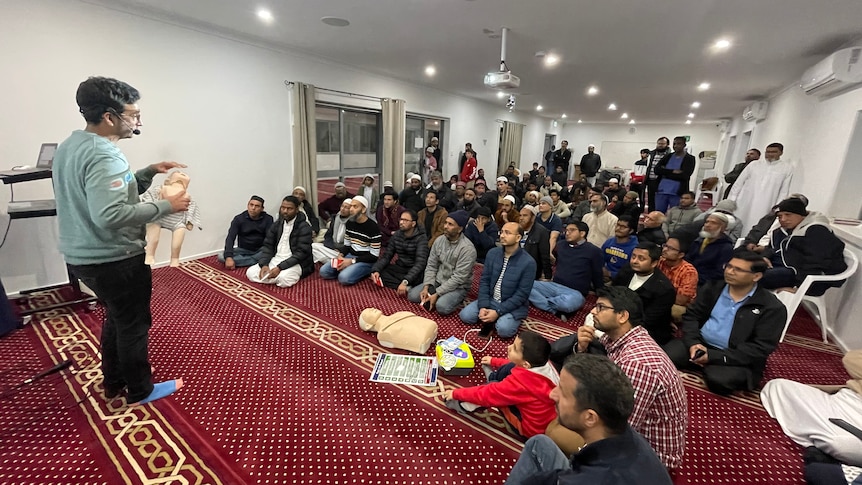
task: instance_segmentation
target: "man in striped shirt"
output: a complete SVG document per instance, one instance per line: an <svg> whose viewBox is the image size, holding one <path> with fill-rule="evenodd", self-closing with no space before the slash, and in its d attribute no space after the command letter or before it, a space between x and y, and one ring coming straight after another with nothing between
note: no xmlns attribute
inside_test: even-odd
<svg viewBox="0 0 862 485"><path fill-rule="evenodd" d="M344 246L339 247L337 257L326 263L320 268L320 276L324 279L337 279L342 285L349 286L357 283L371 274L373 265L379 257L382 238L378 224L367 216L366 212L369 202L365 197L360 195L352 198L350 210L350 218L345 225Z"/></svg>
<svg viewBox="0 0 862 485"><path fill-rule="evenodd" d="M685 444L685 436L688 416L685 391L674 364L640 324L642 317L642 304L638 295L627 287L614 286L599 290L596 305L591 312L595 327L584 325L579 328L575 352L607 353L608 358L621 368L629 378L635 391L634 398L634 409L629 419L630 426L643 435L656 452L663 464L671 471L681 465Z"/></svg>

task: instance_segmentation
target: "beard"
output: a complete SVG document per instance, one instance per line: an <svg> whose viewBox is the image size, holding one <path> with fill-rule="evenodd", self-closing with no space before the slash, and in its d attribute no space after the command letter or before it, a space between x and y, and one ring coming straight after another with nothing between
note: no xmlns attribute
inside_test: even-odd
<svg viewBox="0 0 862 485"><path fill-rule="evenodd" d="M699 233L699 236L705 239L717 239L720 234L719 232L713 233L711 233L705 230L701 230Z"/></svg>

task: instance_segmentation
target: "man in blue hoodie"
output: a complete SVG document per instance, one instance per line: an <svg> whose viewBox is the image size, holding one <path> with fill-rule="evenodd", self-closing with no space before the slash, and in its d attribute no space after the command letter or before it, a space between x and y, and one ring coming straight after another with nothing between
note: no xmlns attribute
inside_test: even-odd
<svg viewBox="0 0 862 485"><path fill-rule="evenodd" d="M150 306L152 279L150 267L144 263L145 225L168 214L187 210L191 199L184 191L156 202L141 202L138 196L150 186L153 176L184 165L174 162L160 162L133 173L126 158L116 143L140 133L141 112L138 106L139 92L128 84L111 78L91 77L79 85L76 96L79 111L86 120L86 128L75 131L59 146L55 156L53 177L59 228L59 247L72 273L94 291L107 308L101 339L103 385L106 398L113 399L127 390L127 401L133 405L146 403L171 394L184 385L180 379L153 384L148 354L148 331L152 322Z"/></svg>

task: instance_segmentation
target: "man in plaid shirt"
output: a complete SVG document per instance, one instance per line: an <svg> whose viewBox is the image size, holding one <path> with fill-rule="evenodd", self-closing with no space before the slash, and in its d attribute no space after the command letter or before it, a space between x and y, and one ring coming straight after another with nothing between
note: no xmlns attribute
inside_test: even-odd
<svg viewBox="0 0 862 485"><path fill-rule="evenodd" d="M685 444L685 436L688 416L686 398L682 383L674 365L665 353L640 324L643 311L640 299L635 292L626 287L614 286L599 290L596 306L591 310L594 326L584 325L579 328L575 352L605 353L629 378L634 389L634 408L629 420L630 426L643 435L653 448L664 465L671 471L681 465Z"/></svg>

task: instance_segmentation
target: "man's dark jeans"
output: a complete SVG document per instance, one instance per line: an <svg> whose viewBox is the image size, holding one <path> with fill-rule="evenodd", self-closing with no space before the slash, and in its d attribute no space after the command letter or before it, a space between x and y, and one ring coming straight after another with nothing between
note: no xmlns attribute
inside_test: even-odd
<svg viewBox="0 0 862 485"><path fill-rule="evenodd" d="M150 303L152 291L152 276L150 266L144 264L144 253L121 261L91 265L70 265L71 272L92 290L106 306L106 316L101 335L102 369L105 389L117 390L128 385L128 402L136 402L148 396L153 390L151 370L148 358L148 332L152 322Z"/></svg>

